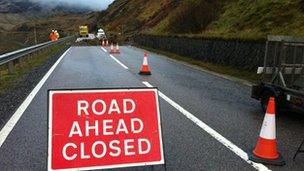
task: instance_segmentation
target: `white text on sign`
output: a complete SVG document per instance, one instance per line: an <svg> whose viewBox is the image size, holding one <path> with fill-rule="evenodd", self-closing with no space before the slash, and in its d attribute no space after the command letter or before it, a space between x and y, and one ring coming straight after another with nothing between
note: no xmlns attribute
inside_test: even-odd
<svg viewBox="0 0 304 171"><path fill-rule="evenodd" d="M151 149L151 143L148 139L144 138L138 138L137 140L133 139L126 139L122 142L118 140L113 140L107 143L107 144L103 141L97 141L93 143L89 149L90 152L86 152L85 149L86 144L83 141L78 144L72 143L68 143L63 146L62 153L63 157L67 160L74 160L78 157L82 159L98 158L102 158L108 155L112 157L117 157L121 155L129 156L136 155L140 155L149 153ZM75 121L73 123L70 130L69 137L71 138L75 136L82 137L99 136L103 136L125 134L137 134L141 133L144 128L144 124L142 120L138 118L134 117L129 120L127 124L125 119L119 119L117 124L114 123L113 119L107 119L91 121L87 120L83 122ZM134 112L136 108L136 103L131 99L124 99L120 101L113 98L108 105L103 99L98 99L90 103L85 100L81 100L77 101L77 114L80 118L85 115L88 116L91 114L101 116L105 114L111 115L114 114L124 114L137 116ZM74 148L79 150L74 150L80 153L79 154L73 153L67 154L68 149L72 151ZM118 107L122 105L122 109ZM92 111L93 113L88 112Z"/></svg>

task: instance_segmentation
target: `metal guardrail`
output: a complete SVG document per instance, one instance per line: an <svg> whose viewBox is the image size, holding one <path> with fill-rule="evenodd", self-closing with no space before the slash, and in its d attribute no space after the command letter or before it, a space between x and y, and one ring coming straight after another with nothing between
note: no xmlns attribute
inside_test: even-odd
<svg viewBox="0 0 304 171"><path fill-rule="evenodd" d="M58 40L58 41L53 42L51 41L43 43L29 47L15 51L11 52L1 55L0 56L0 66L6 64L8 64L8 69L11 74L13 71L13 61L16 60L17 60L23 57L38 51L44 49L48 47L59 43L64 42L73 38L74 38L74 36L70 36Z"/></svg>

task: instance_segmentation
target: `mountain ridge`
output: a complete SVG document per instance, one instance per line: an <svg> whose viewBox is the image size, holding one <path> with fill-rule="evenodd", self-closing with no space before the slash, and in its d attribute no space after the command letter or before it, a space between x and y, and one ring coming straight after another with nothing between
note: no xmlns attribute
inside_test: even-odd
<svg viewBox="0 0 304 171"><path fill-rule="evenodd" d="M63 2L59 2L55 4L49 3L42 3L37 1L31 0L1 0L0 5L0 13L19 13L30 12L34 12L38 13L43 11L46 12L54 12L59 11L69 13L85 13L90 11L89 7L72 5Z"/></svg>

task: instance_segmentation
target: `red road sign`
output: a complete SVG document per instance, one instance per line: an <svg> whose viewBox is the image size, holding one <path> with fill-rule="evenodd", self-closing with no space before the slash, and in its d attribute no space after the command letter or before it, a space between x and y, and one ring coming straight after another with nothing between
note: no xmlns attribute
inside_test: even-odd
<svg viewBox="0 0 304 171"><path fill-rule="evenodd" d="M97 169L151 165L164 164L164 160L161 133L160 116L158 100L157 89L135 89L93 90L49 90L49 97L48 146L48 170L75 169Z"/></svg>

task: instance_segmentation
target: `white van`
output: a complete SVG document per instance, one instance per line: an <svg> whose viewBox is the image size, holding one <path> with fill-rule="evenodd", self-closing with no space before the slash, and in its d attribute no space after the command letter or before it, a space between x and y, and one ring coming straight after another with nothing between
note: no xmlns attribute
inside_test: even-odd
<svg viewBox="0 0 304 171"><path fill-rule="evenodd" d="M97 33L97 36L95 36L99 39L106 39L106 37L105 33L103 29L99 29Z"/></svg>

